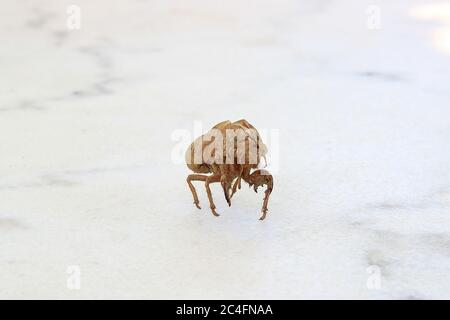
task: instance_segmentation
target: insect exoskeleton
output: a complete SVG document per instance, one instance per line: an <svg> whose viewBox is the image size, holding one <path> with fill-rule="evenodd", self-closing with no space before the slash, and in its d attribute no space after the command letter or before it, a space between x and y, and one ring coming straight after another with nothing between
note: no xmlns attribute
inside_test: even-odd
<svg viewBox="0 0 450 320"><path fill-rule="evenodd" d="M192 193L196 207L200 209L197 193L192 181L204 181L212 214L218 217L209 184L220 182L228 205L231 206L231 199L237 190L241 188L241 179L257 192L259 186L267 186L265 192L260 220L264 220L268 210L268 201L273 188L273 177L267 170L257 169L267 153L267 148L255 127L243 119L235 122L225 121L219 123L206 133L195 140L186 151L186 162L189 169L195 173L187 176L187 182Z"/></svg>

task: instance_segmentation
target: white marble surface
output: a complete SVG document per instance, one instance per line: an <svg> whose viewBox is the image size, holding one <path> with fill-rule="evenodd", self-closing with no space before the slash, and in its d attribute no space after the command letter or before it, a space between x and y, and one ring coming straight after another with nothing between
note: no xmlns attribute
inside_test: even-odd
<svg viewBox="0 0 450 320"><path fill-rule="evenodd" d="M356 298L361 299L450 298L450 81L449 44L450 10L436 1L376 1L381 10L381 30L368 30L366 9L373 1L182 1L5 1L1 4L0 39L0 298ZM192 128L194 121L202 121L206 128L224 119L236 120L244 117L259 128L280 129L280 165L267 221L257 221L262 198L244 187L228 209L217 185L213 189L221 218L195 208L185 181L187 167L171 162L172 131ZM69 30L66 26L68 4L78 4L82 11L81 30ZM70 264L81 267L81 289L69 290L66 284ZM381 288L374 290L367 288L367 268L372 265L381 271ZM202 204L206 203L205 191L197 184Z"/></svg>

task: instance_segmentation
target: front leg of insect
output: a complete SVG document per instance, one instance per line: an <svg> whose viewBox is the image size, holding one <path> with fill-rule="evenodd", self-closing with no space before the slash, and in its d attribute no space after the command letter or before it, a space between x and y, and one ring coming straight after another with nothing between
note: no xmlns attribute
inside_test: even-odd
<svg viewBox="0 0 450 320"><path fill-rule="evenodd" d="M239 165L238 173L238 177L235 179L232 187L232 191L230 196L230 200L232 198L235 193L236 193L237 189L241 189L241 178L243 174L244 167L241 165Z"/></svg>
<svg viewBox="0 0 450 320"><path fill-rule="evenodd" d="M236 193L237 189L241 189L241 177L239 176L234 182L232 188L232 192L230 196L230 200L232 198L235 193Z"/></svg>
<svg viewBox="0 0 450 320"><path fill-rule="evenodd" d="M263 203L262 210L262 215L259 220L264 220L266 217L268 209L268 203L269 197L273 189L273 177L268 171L264 170L255 170L251 175L247 177L247 181L252 188L252 185L256 193L259 186L267 185L265 192Z"/></svg>

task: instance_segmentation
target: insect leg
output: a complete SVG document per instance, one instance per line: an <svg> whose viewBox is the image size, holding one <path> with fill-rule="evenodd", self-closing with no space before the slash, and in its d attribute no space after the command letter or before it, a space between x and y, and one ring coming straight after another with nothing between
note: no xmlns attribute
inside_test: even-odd
<svg viewBox="0 0 450 320"><path fill-rule="evenodd" d="M212 210L213 215L218 216L220 215L215 211L216 207L213 200L211 191L209 185L211 183L220 182L220 175L214 175L206 177L205 186L210 204L211 212Z"/></svg>
<svg viewBox="0 0 450 320"><path fill-rule="evenodd" d="M237 190L237 188L241 189L241 182L243 171L243 166L240 166L239 172L239 176L238 177L234 182L232 188L232 192L230 196L230 200L234 194Z"/></svg>
<svg viewBox="0 0 450 320"><path fill-rule="evenodd" d="M262 215L260 220L264 220L266 217L268 209L267 207L268 205L269 197L273 189L273 178L271 174L264 170L256 170L249 176L243 176L244 180L248 182L250 186L253 186L256 193L257 187L265 185L267 186L265 193L262 209Z"/></svg>
<svg viewBox="0 0 450 320"><path fill-rule="evenodd" d="M240 188L240 183L241 177L238 177L234 182L232 188L232 192L230 196L230 200L231 199L237 190L238 184L239 186L239 190Z"/></svg>
<svg viewBox="0 0 450 320"><path fill-rule="evenodd" d="M199 200L197 195L196 190L191 181L207 181L205 180L209 177L208 176L197 174L191 174L186 179L193 196L194 200L194 203L198 209L202 209L201 208L199 205Z"/></svg>

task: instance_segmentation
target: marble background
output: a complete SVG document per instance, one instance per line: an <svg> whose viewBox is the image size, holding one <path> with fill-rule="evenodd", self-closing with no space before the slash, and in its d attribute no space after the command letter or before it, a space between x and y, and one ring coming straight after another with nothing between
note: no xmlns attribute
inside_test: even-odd
<svg viewBox="0 0 450 320"><path fill-rule="evenodd" d="M160 0L94 1L20 0L1 3L0 40L0 298L181 298L185 299L264 298L449 299L450 291L450 2L398 0L390 1L270 0L246 1L174 1ZM205 191L200 183L197 188L204 210L195 209L185 179L188 169L170 157L178 142L171 138L175 130L192 130L195 121L200 121L205 130L221 120L245 118L259 128L280 130L279 163L267 220L257 221L263 196L244 187L227 207L218 185L212 187L220 217L215 219L207 209ZM69 29L67 7L73 3L81 9L81 29ZM79 290L69 286L71 265L82 271ZM373 4L381 11L379 28L373 28Z"/></svg>

